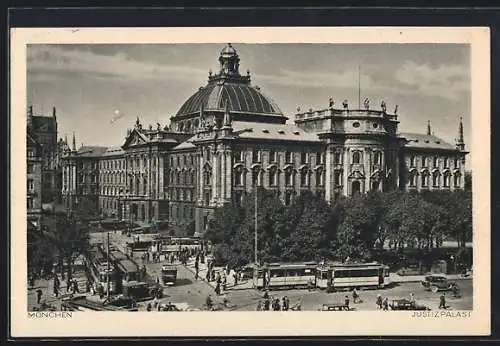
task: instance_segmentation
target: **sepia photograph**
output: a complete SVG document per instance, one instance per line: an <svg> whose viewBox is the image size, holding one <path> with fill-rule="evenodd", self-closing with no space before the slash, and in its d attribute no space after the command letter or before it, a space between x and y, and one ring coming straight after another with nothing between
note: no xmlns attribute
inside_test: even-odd
<svg viewBox="0 0 500 346"><path fill-rule="evenodd" d="M212 315L232 320L241 312L251 312L252 319L282 319L313 311L319 319L341 318L372 313L376 319L397 321L403 312L408 325L435 316L434 325L442 319L467 321L477 312L478 296L490 291L478 291L478 236L488 248L489 227L476 228L477 172L486 169L477 165L485 151L473 145L473 132L479 118L488 119L490 110L474 110L473 89L485 84L473 83L473 50L470 42L297 42L234 40L226 42L90 42L25 42L25 88L16 115L25 130L25 152L17 151L18 159L26 161L24 229L12 230L25 235L22 262L24 277L18 277L17 299L24 300L28 320L75 320L76 313L87 312L91 321L96 312L109 312L108 320L134 312L145 318L176 320L184 311L205 321Z"/></svg>

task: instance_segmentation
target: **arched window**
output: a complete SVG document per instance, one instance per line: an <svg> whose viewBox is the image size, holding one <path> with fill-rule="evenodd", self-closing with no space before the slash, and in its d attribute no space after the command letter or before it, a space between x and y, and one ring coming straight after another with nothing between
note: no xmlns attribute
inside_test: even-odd
<svg viewBox="0 0 500 346"><path fill-rule="evenodd" d="M309 185L309 177L308 170L306 169L302 169L300 172L300 183L302 187L305 187Z"/></svg>
<svg viewBox="0 0 500 346"><path fill-rule="evenodd" d="M137 196L140 192L140 180L138 176L136 179L135 195L136 194Z"/></svg>
<svg viewBox="0 0 500 346"><path fill-rule="evenodd" d="M289 169L285 171L285 185L288 186L293 186L293 173L291 169Z"/></svg>
<svg viewBox="0 0 500 346"><path fill-rule="evenodd" d="M428 172L427 174L426 172L422 174L422 187L428 187L428 179L429 181L428 176Z"/></svg>
<svg viewBox="0 0 500 346"><path fill-rule="evenodd" d="M244 178L243 180L243 175L244 173L242 168L240 167L236 169L235 174L235 186L243 186Z"/></svg>
<svg viewBox="0 0 500 346"><path fill-rule="evenodd" d="M444 175L443 184L444 187L449 187L450 185L450 175L449 173L445 173Z"/></svg>
<svg viewBox="0 0 500 346"><path fill-rule="evenodd" d="M339 152L335 152L334 155L334 163L336 164L340 164L341 162L341 154Z"/></svg>
<svg viewBox="0 0 500 346"><path fill-rule="evenodd" d="M254 163L261 162L261 154L260 150L254 149L252 152L252 162Z"/></svg>
<svg viewBox="0 0 500 346"><path fill-rule="evenodd" d="M274 186L278 185L278 173L276 167L272 167L269 172L269 184L270 186Z"/></svg>
<svg viewBox="0 0 500 346"><path fill-rule="evenodd" d="M252 170L252 186L260 186L261 184L261 175L260 168L257 167Z"/></svg>
<svg viewBox="0 0 500 346"><path fill-rule="evenodd" d="M143 195L147 195L147 192L148 188L147 190L148 184L147 179L145 176L143 179Z"/></svg>
<svg viewBox="0 0 500 346"><path fill-rule="evenodd" d="M454 168L459 168L460 165L459 162L460 161L458 157L454 159Z"/></svg>
<svg viewBox="0 0 500 346"><path fill-rule="evenodd" d="M211 184L211 173L209 171L205 171L204 174L204 183L207 187L208 186Z"/></svg>
<svg viewBox="0 0 500 346"><path fill-rule="evenodd" d="M437 172L436 171L433 175L433 187L439 187L439 173Z"/></svg>
<svg viewBox="0 0 500 346"><path fill-rule="evenodd" d="M317 186L323 186L324 184L324 176L323 171L322 169L318 169L316 172L316 182Z"/></svg>
<svg viewBox="0 0 500 346"><path fill-rule="evenodd" d="M443 163L444 168L448 168L449 166L449 160L448 158L444 158Z"/></svg>
<svg viewBox="0 0 500 346"><path fill-rule="evenodd" d="M381 152L377 151L375 151L374 154L374 164L379 165L381 164Z"/></svg>
<svg viewBox="0 0 500 346"><path fill-rule="evenodd" d="M353 162L351 163L355 164L359 164L361 160L361 155L359 151L354 151L356 152L353 152L352 160Z"/></svg>
<svg viewBox="0 0 500 346"><path fill-rule="evenodd" d="M461 181L460 173L459 175L458 173L454 175L454 187L460 187Z"/></svg>
<svg viewBox="0 0 500 346"><path fill-rule="evenodd" d="M308 162L308 154L303 152L301 154L301 164L307 164Z"/></svg>

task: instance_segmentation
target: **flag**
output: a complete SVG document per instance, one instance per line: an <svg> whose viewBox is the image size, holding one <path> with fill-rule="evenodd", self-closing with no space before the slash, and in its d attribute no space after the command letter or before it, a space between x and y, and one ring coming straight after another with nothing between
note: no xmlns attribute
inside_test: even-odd
<svg viewBox="0 0 500 346"><path fill-rule="evenodd" d="M119 119L125 116L124 115L124 114L119 111L120 110L115 110L113 113L112 119L111 119L110 123L112 124L118 120Z"/></svg>

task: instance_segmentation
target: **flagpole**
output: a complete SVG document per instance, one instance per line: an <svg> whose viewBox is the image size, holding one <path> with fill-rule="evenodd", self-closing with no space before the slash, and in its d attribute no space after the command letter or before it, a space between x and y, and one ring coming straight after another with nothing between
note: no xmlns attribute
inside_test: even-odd
<svg viewBox="0 0 500 346"><path fill-rule="evenodd" d="M361 109L361 85L360 81L361 77L360 72L360 65L358 65L358 109Z"/></svg>

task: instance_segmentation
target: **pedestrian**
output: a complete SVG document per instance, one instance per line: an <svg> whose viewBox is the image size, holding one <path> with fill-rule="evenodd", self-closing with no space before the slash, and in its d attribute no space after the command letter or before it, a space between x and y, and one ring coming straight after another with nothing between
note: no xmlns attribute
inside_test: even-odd
<svg viewBox="0 0 500 346"><path fill-rule="evenodd" d="M350 303L348 295L345 296L344 305L347 310L351 309L350 308L349 305Z"/></svg>
<svg viewBox="0 0 500 346"><path fill-rule="evenodd" d="M227 279L226 275L224 275L222 281L222 285L224 293L226 290L227 292Z"/></svg>
<svg viewBox="0 0 500 346"><path fill-rule="evenodd" d="M40 304L43 293L41 289L39 289L36 291L37 295L37 304Z"/></svg>
<svg viewBox="0 0 500 346"><path fill-rule="evenodd" d="M54 297L55 297L57 298L59 294L59 288L56 286L55 285L53 289Z"/></svg>
<svg viewBox="0 0 500 346"><path fill-rule="evenodd" d="M234 281L234 285L235 287L238 283L238 272L236 269L233 274Z"/></svg>
<svg viewBox="0 0 500 346"><path fill-rule="evenodd" d="M209 282L210 282L211 277L211 273L209 268L207 268L206 277L206 281Z"/></svg>
<svg viewBox="0 0 500 346"><path fill-rule="evenodd" d="M212 309L213 304L212 300L211 295L208 295L206 299L206 305L208 309Z"/></svg>
<svg viewBox="0 0 500 346"><path fill-rule="evenodd" d="M286 295L285 298L286 310L284 311L288 311L290 307L290 301L288 297Z"/></svg>
<svg viewBox="0 0 500 346"><path fill-rule="evenodd" d="M74 293L78 293L78 294L80 293L78 283L76 279L74 279L73 283L73 287Z"/></svg>
<svg viewBox="0 0 500 346"><path fill-rule="evenodd" d="M256 311L262 311L262 303L260 300L257 304Z"/></svg>
<svg viewBox="0 0 500 346"><path fill-rule="evenodd" d="M268 290L266 290L263 295L264 300L265 299L269 299L269 295Z"/></svg>
<svg viewBox="0 0 500 346"><path fill-rule="evenodd" d="M221 289L219 281L218 283L217 281L215 289L215 293L218 295L220 295L220 289Z"/></svg>
<svg viewBox="0 0 500 346"><path fill-rule="evenodd" d="M378 294L377 297L376 303L378 307L378 309L382 309L382 306L383 300L380 294Z"/></svg>
<svg viewBox="0 0 500 346"><path fill-rule="evenodd" d="M264 311L269 311L270 307L270 299L268 298L267 297L264 301Z"/></svg>
<svg viewBox="0 0 500 346"><path fill-rule="evenodd" d="M274 301L273 310L276 311L280 311L281 309L280 302L279 298L276 298Z"/></svg>
<svg viewBox="0 0 500 346"><path fill-rule="evenodd" d="M197 266L195 269L195 278L194 276L195 280L198 280L199 271Z"/></svg>
<svg viewBox="0 0 500 346"><path fill-rule="evenodd" d="M446 309L446 304L445 293L443 292L440 297L439 309Z"/></svg>
<svg viewBox="0 0 500 346"><path fill-rule="evenodd" d="M415 307L416 303L415 298L415 296L413 292L411 292L410 295L410 303L412 307Z"/></svg>
<svg viewBox="0 0 500 346"><path fill-rule="evenodd" d="M353 290L352 297L353 295L353 302L354 304L358 303L359 294L358 293L355 287Z"/></svg>
<svg viewBox="0 0 500 346"><path fill-rule="evenodd" d="M152 309L151 303L148 303L146 309L149 313Z"/></svg>
<svg viewBox="0 0 500 346"><path fill-rule="evenodd" d="M221 276L219 272L218 271L216 277L216 281L219 285L221 282Z"/></svg>
<svg viewBox="0 0 500 346"><path fill-rule="evenodd" d="M72 288L72 283L69 277L68 278L66 282L66 291L69 292Z"/></svg>
<svg viewBox="0 0 500 346"><path fill-rule="evenodd" d="M383 311L387 311L389 306L388 302L388 298L386 296L383 301Z"/></svg>
<svg viewBox="0 0 500 346"><path fill-rule="evenodd" d="M283 311L287 311L288 309L286 303L286 296L283 296L282 299L282 309Z"/></svg>

